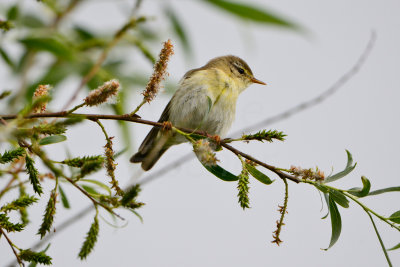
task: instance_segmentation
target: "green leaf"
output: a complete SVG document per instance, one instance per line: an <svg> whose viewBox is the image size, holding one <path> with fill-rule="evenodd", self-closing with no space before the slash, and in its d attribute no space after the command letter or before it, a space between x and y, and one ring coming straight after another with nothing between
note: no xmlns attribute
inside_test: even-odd
<svg viewBox="0 0 400 267"><path fill-rule="evenodd" d="M224 0L205 0L205 2L209 3L230 13L244 19L259 23L267 24L289 28L299 30L300 28L299 26L281 17L259 7L249 5L245 2L241 3Z"/></svg>
<svg viewBox="0 0 400 267"><path fill-rule="evenodd" d="M332 182L344 177L350 173L352 171L353 171L356 166L356 162L352 167L353 159L351 153L347 150L346 149L347 157L347 162L346 166L344 170L325 179L325 183L327 183Z"/></svg>
<svg viewBox="0 0 400 267"><path fill-rule="evenodd" d="M31 14L26 14L21 17L20 20L19 20L22 25L29 28L41 28L45 26L45 24L41 18Z"/></svg>
<svg viewBox="0 0 400 267"><path fill-rule="evenodd" d="M395 250L400 248L400 243L395 246L389 249L386 250L390 251Z"/></svg>
<svg viewBox="0 0 400 267"><path fill-rule="evenodd" d="M363 187L362 188L356 187L358 188L352 188L346 191L349 193L355 196L359 197L363 197L367 196L369 192L371 187L371 183L370 182L366 177L362 176L361 178L363 185Z"/></svg>
<svg viewBox="0 0 400 267"><path fill-rule="evenodd" d="M368 196L377 195L389 192L399 192L400 190L400 186L398 187L390 187L377 190L373 191L368 194Z"/></svg>
<svg viewBox="0 0 400 267"><path fill-rule="evenodd" d="M42 138L39 142L39 145L44 146L42 145L47 145L61 142L65 141L67 138L66 136L62 135L52 135L54 136L50 136Z"/></svg>
<svg viewBox="0 0 400 267"><path fill-rule="evenodd" d="M262 183L268 185L275 181L273 180L272 180L266 175L258 170L253 166L249 164L245 164L246 169L247 169L252 176Z"/></svg>
<svg viewBox="0 0 400 267"><path fill-rule="evenodd" d="M64 208L69 209L70 207L70 205L67 197L64 191L60 185L59 186L58 188L60 193L62 203L64 207Z"/></svg>
<svg viewBox="0 0 400 267"><path fill-rule="evenodd" d="M327 250L330 248L336 243L340 236L342 225L341 221L341 217L339 211L335 202L330 197L329 199L329 209L331 220L332 231L331 240L328 248L327 248L323 250Z"/></svg>
<svg viewBox="0 0 400 267"><path fill-rule="evenodd" d="M189 54L191 50L186 30L184 29L184 25L180 20L174 10L169 7L167 8L166 8L165 12L169 19L172 25L174 33L176 34L183 47L186 54Z"/></svg>
<svg viewBox="0 0 400 267"><path fill-rule="evenodd" d="M329 207L329 195L328 193L324 193L324 198L326 202L327 206L328 207ZM330 213L329 210L330 209L328 209L327 214L320 219L326 219Z"/></svg>
<svg viewBox="0 0 400 267"><path fill-rule="evenodd" d="M348 208L349 206L349 201L344 194L339 191L334 190L330 189L329 191L329 195L330 199L334 200L336 203L345 208Z"/></svg>
<svg viewBox="0 0 400 267"><path fill-rule="evenodd" d="M94 196L99 196L102 195L98 192L92 187L85 185L81 185L81 187L91 195Z"/></svg>
<svg viewBox="0 0 400 267"><path fill-rule="evenodd" d="M217 177L224 181L235 181L239 180L239 177L235 175L224 169L218 165L206 166L208 165L203 165L206 169Z"/></svg>
<svg viewBox="0 0 400 267"><path fill-rule="evenodd" d="M0 47L0 54L2 58L9 67L13 70L17 69L16 68L16 65L11 59L8 54L4 49Z"/></svg>
<svg viewBox="0 0 400 267"><path fill-rule="evenodd" d="M19 11L18 4L12 6L11 7L7 12L7 20L15 20L17 19L19 15Z"/></svg>
<svg viewBox="0 0 400 267"><path fill-rule="evenodd" d="M94 184L102 188L108 192L111 197L112 194L111 190L108 186L101 182L96 180L88 179L81 179L80 181Z"/></svg>
<svg viewBox="0 0 400 267"><path fill-rule="evenodd" d="M58 57L70 60L73 58L73 53L70 47L69 47L62 42L54 38L46 37L41 38L33 37L29 37L21 40L19 41L27 47L27 48L34 49L41 51L45 51L49 52Z"/></svg>
<svg viewBox="0 0 400 267"><path fill-rule="evenodd" d="M388 219L395 223L400 224L400 210L396 212L391 215L390 216Z"/></svg>
<svg viewBox="0 0 400 267"><path fill-rule="evenodd" d="M329 188L328 188L322 184L314 184L314 185L317 189L325 194L329 192ZM328 205L328 202L327 203Z"/></svg>

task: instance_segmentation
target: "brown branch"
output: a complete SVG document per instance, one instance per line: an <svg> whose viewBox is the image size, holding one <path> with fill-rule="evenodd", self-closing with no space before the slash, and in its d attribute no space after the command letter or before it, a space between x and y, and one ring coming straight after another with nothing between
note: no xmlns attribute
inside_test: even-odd
<svg viewBox="0 0 400 267"><path fill-rule="evenodd" d="M14 250L14 246L13 244L6 234L4 230L0 227L0 233L1 231L0 237L1 235L1 234L5 237L11 248L20 266L24 266L23 262L22 261L18 255L15 249Z"/></svg>
<svg viewBox="0 0 400 267"><path fill-rule="evenodd" d="M221 141L220 145L226 148L232 152L237 155L240 155L245 158L256 163L261 166L277 174L280 178L285 179L291 180L292 181L298 183L301 181L300 179L285 173L280 170L274 166L264 163L249 155L236 149L228 144Z"/></svg>
<svg viewBox="0 0 400 267"><path fill-rule="evenodd" d="M26 116L27 119L47 117L72 117L77 116L96 121L100 119L128 121L138 123L150 125L161 128L164 127L164 123L150 121L141 119L136 116L131 116L130 114L118 115L92 114L85 114L69 113L65 112L45 113L37 113ZM294 182L299 183L301 180L293 176L287 174L279 170L273 166L260 161L249 155L234 148L221 140L221 145L231 151L237 155L240 155L260 165L277 174L282 179L286 178ZM175 127L178 129L186 133L191 133L199 135L206 137L212 137L203 131L195 130L190 129L181 127ZM17 115L0 115L5 120L13 119L17 118Z"/></svg>

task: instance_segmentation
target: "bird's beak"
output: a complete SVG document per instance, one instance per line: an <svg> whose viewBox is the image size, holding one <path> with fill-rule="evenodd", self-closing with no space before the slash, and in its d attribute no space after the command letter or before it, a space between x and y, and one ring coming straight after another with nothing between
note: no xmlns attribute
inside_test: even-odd
<svg viewBox="0 0 400 267"><path fill-rule="evenodd" d="M267 84L253 77L251 78L251 82L256 83L263 85L265 85Z"/></svg>

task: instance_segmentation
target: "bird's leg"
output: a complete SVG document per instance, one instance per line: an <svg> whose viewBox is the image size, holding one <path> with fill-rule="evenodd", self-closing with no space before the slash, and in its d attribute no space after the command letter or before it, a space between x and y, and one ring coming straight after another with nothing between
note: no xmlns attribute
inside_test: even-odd
<svg viewBox="0 0 400 267"><path fill-rule="evenodd" d="M172 129L172 123L169 121L165 121L161 124L163 124L162 129L164 131L168 131Z"/></svg>

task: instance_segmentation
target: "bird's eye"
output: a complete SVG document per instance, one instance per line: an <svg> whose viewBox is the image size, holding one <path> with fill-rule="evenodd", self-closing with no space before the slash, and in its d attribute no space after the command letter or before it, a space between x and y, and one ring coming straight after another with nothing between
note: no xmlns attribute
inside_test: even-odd
<svg viewBox="0 0 400 267"><path fill-rule="evenodd" d="M237 68L239 73L242 74L244 74L245 70L244 72L244 69L243 69L239 67L240 68Z"/></svg>

